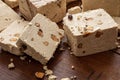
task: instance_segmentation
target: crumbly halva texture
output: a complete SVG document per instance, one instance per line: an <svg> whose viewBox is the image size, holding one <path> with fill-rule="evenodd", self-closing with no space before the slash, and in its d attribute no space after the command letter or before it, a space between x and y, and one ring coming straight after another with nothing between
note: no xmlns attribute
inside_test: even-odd
<svg viewBox="0 0 120 80"><path fill-rule="evenodd" d="M5 30L3 29L8 28L6 27L12 23L12 22L16 20L20 20L21 19L19 15L15 12L7 5L2 1L0 0L0 13L1 11L0 16L0 24L3 24L1 25L0 26L0 31Z"/></svg>
<svg viewBox="0 0 120 80"><path fill-rule="evenodd" d="M101 8L105 9L111 16L117 16L115 17L120 16L120 0L82 0L83 10L84 11L92 10L96 9Z"/></svg>
<svg viewBox="0 0 120 80"><path fill-rule="evenodd" d="M22 61L26 60L27 56L20 56L20 58Z"/></svg>
<svg viewBox="0 0 120 80"><path fill-rule="evenodd" d="M76 80L77 78L77 76L71 76L70 79L72 80Z"/></svg>
<svg viewBox="0 0 120 80"><path fill-rule="evenodd" d="M45 71L45 75L48 76L48 80L56 80L57 78L57 76L55 76L52 70L47 68L46 64L45 66L44 64L43 68Z"/></svg>
<svg viewBox="0 0 120 80"><path fill-rule="evenodd" d="M20 11L23 15L27 17L27 19L31 19L31 15L33 17L38 13L42 14L50 19L54 22L60 22L62 20L66 13L66 0L25 0L24 2L26 3L21 3L24 1L22 0L20 0L20 1L19 5L21 10ZM24 12L27 11L29 12Z"/></svg>
<svg viewBox="0 0 120 80"><path fill-rule="evenodd" d="M12 8L18 7L18 0L4 0L5 3Z"/></svg>
<svg viewBox="0 0 120 80"><path fill-rule="evenodd" d="M48 76L53 75L53 71L49 69L45 71L45 75Z"/></svg>
<svg viewBox="0 0 120 80"><path fill-rule="evenodd" d="M17 43L17 45L21 47L21 51L25 52L27 54L36 60L42 63L42 64L46 64L50 59L51 57L52 59L53 55L61 40L64 35L64 32L61 28L60 30L56 23L52 22L51 20L40 14L37 14L32 20L29 24L28 26L29 26L24 32Z"/></svg>
<svg viewBox="0 0 120 80"><path fill-rule="evenodd" d="M54 75L50 75L48 78L48 80L56 80L57 78L58 77Z"/></svg>
<svg viewBox="0 0 120 80"><path fill-rule="evenodd" d="M77 56L84 56L97 53L100 52L110 50L116 48L116 44L117 34L118 30L117 32L117 27L118 25L106 11L102 9L96 9L98 10L93 10L81 13L74 14L72 15L68 13L64 19L63 18L64 23L64 27L63 27L65 31L66 36L67 34L69 44L70 44L72 51L73 54Z"/></svg>
<svg viewBox="0 0 120 80"><path fill-rule="evenodd" d="M25 26L29 23L26 21L21 20L17 20L12 23L4 30L0 33L0 45L2 48L4 50L16 55L22 55L22 54L17 45L16 44L20 36L23 32L23 31L26 27Z"/></svg>
<svg viewBox="0 0 120 80"><path fill-rule="evenodd" d="M8 69L14 69L15 67L14 63L12 61L9 65L8 63Z"/></svg>

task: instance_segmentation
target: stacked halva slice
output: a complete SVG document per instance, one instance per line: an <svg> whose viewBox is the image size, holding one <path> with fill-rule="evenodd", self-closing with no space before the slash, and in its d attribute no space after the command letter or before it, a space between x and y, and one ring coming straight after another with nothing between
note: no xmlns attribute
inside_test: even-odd
<svg viewBox="0 0 120 80"><path fill-rule="evenodd" d="M26 20L30 20L38 13L39 13L45 16L50 19L54 22L58 23L58 22L62 21L62 20L66 13L66 9L67 3L75 1L78 1L76 0L19 0L19 8L22 15L23 16L24 16Z"/></svg>
<svg viewBox="0 0 120 80"><path fill-rule="evenodd" d="M19 3L20 11L24 17L28 20L30 20L38 13L42 14L50 19L54 22L60 22L62 20L66 13L66 0L19 0Z"/></svg>
<svg viewBox="0 0 120 80"><path fill-rule="evenodd" d="M20 50L24 52L36 60L37 60L43 64L45 64L49 61L52 56L53 58L53 55L62 38L64 36L64 32L63 30L58 28L57 24L51 21L51 20L40 14L37 14L27 26L28 26L24 32L19 39L17 43L17 44L20 48Z"/></svg>
<svg viewBox="0 0 120 80"><path fill-rule="evenodd" d="M0 26L0 31L4 30L9 24L16 20L20 20L21 19L19 15L15 12L8 6L2 1L0 0L0 24L3 24L1 25Z"/></svg>
<svg viewBox="0 0 120 80"><path fill-rule="evenodd" d="M63 30L58 28L57 24L53 22L44 16L40 14L37 14L32 20L29 24L27 21L21 20L17 20L15 21L11 24L4 30L0 33L0 44L2 48L3 50L4 48L4 50L16 55L22 55L23 53L23 52L28 54L28 55L33 57L36 61L37 60L43 64L46 64L48 62L55 52L55 51L59 44L61 40L64 35L64 31Z"/></svg>
<svg viewBox="0 0 120 80"><path fill-rule="evenodd" d="M101 8L105 9L111 16L115 16L118 17L119 16L120 18L120 0L82 0L83 10L84 11L92 10L96 9Z"/></svg>
<svg viewBox="0 0 120 80"><path fill-rule="evenodd" d="M40 14L38 14L33 18L31 22L26 21L23 19L9 7L4 3L5 2L0 1L0 11L3 12L4 10L4 15L2 12L0 15L1 15L0 20L1 25L0 28L2 30L0 34L0 45L2 49L16 55L23 55L23 53L27 53L28 55L32 57L36 60L37 60L43 64L45 64L52 58L54 53L55 53L56 49L60 43L64 35L64 31L63 30L59 28L57 24L46 17ZM5 22L4 20L5 18Z"/></svg>
<svg viewBox="0 0 120 80"><path fill-rule="evenodd" d="M71 46L73 53L74 54L77 56L83 56L93 54L104 51L110 50L116 48L116 44L114 43L116 43L117 35L117 27L118 25L107 12L102 9L96 9L98 10L94 10L80 13L73 14L69 14L69 12L63 20L64 22L64 26L65 34L67 35L69 43Z"/></svg>
<svg viewBox="0 0 120 80"><path fill-rule="evenodd" d="M20 27L21 25L23 26L25 22L23 22L23 21L19 15L15 12L8 6L2 1L0 0L0 13L1 11L0 16L0 25L1 23L0 27L0 31L2 31L0 34L0 45L2 48L3 49L6 51L8 51L14 54L19 55L22 53L19 51L17 51L17 47L16 44L15 44L19 36L19 35L20 34L23 29L23 27ZM20 21L20 25L19 23ZM18 33L19 33L18 35L17 33ZM22 21L22 24L21 23Z"/></svg>
<svg viewBox="0 0 120 80"><path fill-rule="evenodd" d="M20 36L23 32L26 27L24 26L26 26L28 22L23 20L17 20L12 23L4 30L0 33L0 45L2 48L4 50L16 55L22 55L22 52L21 52L16 44Z"/></svg>
<svg viewBox="0 0 120 80"><path fill-rule="evenodd" d="M119 20L120 16L120 0L112 0L106 1L108 0L81 0L82 2L82 11L94 10L95 9L102 8L108 12L119 25L120 23L120 18ZM118 26L119 32L120 34L120 26Z"/></svg>

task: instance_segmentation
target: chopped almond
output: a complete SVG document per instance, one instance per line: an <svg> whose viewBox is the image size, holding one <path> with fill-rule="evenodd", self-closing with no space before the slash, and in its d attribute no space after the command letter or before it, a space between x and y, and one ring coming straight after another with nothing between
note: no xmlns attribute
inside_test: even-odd
<svg viewBox="0 0 120 80"><path fill-rule="evenodd" d="M44 73L40 72L36 72L35 75L37 78L41 78L41 80L44 76Z"/></svg>

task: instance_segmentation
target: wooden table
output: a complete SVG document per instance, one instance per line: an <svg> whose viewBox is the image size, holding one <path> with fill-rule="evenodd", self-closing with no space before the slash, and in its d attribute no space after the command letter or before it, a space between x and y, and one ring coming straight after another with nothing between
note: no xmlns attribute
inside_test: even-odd
<svg viewBox="0 0 120 80"><path fill-rule="evenodd" d="M55 75L57 76L57 80L59 80L64 77L70 77L75 75L78 78L75 80L120 80L120 49L119 49L108 51L93 55L84 57L75 57L75 56L70 54L70 50L68 50L65 44L62 44L61 46L66 48L65 51L60 51L59 48L57 49L55 53L54 58L52 58L48 64L48 67L53 70ZM8 53L9 52L1 51L0 56L0 80L37 80L35 76L34 77L34 73L38 71L43 72L45 71L42 69L42 65L38 62L34 60L30 57L26 57L28 58L24 61L20 60L20 58L19 57ZM14 63L16 67L15 69L11 70L8 69L7 66L10 62L10 58L12 58L14 59ZM74 66L75 68L73 71L71 68L71 66ZM40 80L47 80L47 77L43 77L45 78ZM33 62L29 63L29 61L30 60ZM65 41L64 39L63 41Z"/></svg>

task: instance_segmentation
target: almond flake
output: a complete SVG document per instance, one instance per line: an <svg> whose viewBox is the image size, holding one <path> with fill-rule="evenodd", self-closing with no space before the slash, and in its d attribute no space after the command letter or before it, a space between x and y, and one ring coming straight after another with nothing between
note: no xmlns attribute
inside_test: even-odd
<svg viewBox="0 0 120 80"><path fill-rule="evenodd" d="M20 35L21 34L17 33L13 35L16 37L20 37Z"/></svg>
<svg viewBox="0 0 120 80"><path fill-rule="evenodd" d="M97 16L102 16L102 14L98 14Z"/></svg>
<svg viewBox="0 0 120 80"><path fill-rule="evenodd" d="M78 27L78 31L81 31L81 29L82 28Z"/></svg>
<svg viewBox="0 0 120 80"><path fill-rule="evenodd" d="M50 45L49 44L49 42L46 41L42 43L45 45L46 46Z"/></svg>
<svg viewBox="0 0 120 80"><path fill-rule="evenodd" d="M45 71L45 75L52 75L53 73L53 71L49 69Z"/></svg>
<svg viewBox="0 0 120 80"><path fill-rule="evenodd" d="M0 40L1 41L3 41L5 39L1 37Z"/></svg>
<svg viewBox="0 0 120 80"><path fill-rule="evenodd" d="M50 75L48 78L48 80L56 80L57 78L58 77L54 75Z"/></svg>
<svg viewBox="0 0 120 80"><path fill-rule="evenodd" d="M10 19L6 18L4 19L7 21Z"/></svg>
<svg viewBox="0 0 120 80"><path fill-rule="evenodd" d="M51 39L57 42L59 42L59 39L55 36L57 35L51 34Z"/></svg>
<svg viewBox="0 0 120 80"><path fill-rule="evenodd" d="M44 73L40 72L36 72L35 75L36 77L42 79L44 77Z"/></svg>
<svg viewBox="0 0 120 80"><path fill-rule="evenodd" d="M23 61L28 57L26 56L20 56L20 59Z"/></svg>
<svg viewBox="0 0 120 80"><path fill-rule="evenodd" d="M20 24L20 21L18 21L18 24Z"/></svg>
<svg viewBox="0 0 120 80"><path fill-rule="evenodd" d="M60 33L58 33L60 36L61 41L63 37L62 33L58 32Z"/></svg>
<svg viewBox="0 0 120 80"><path fill-rule="evenodd" d="M44 70L48 70L47 66L43 66L43 68Z"/></svg>
<svg viewBox="0 0 120 80"><path fill-rule="evenodd" d="M97 24L100 25L104 24L103 23L103 22L99 20Z"/></svg>
<svg viewBox="0 0 120 80"><path fill-rule="evenodd" d="M93 20L93 18L85 18L86 22L87 21Z"/></svg>
<svg viewBox="0 0 120 80"><path fill-rule="evenodd" d="M63 36L62 33L58 32L59 35L62 36Z"/></svg>
<svg viewBox="0 0 120 80"><path fill-rule="evenodd" d="M11 19L12 18L9 18L9 22Z"/></svg>
<svg viewBox="0 0 120 80"><path fill-rule="evenodd" d="M92 31L94 30L94 28L90 26L87 26L86 29Z"/></svg>
<svg viewBox="0 0 120 80"><path fill-rule="evenodd" d="M40 29L39 28L38 35L42 37L43 37L43 31Z"/></svg>
<svg viewBox="0 0 120 80"><path fill-rule="evenodd" d="M81 18L81 16L79 16L78 15L77 20L80 20Z"/></svg>
<svg viewBox="0 0 120 80"><path fill-rule="evenodd" d="M33 26L32 25L31 21L30 23L28 23L29 26Z"/></svg>
<svg viewBox="0 0 120 80"><path fill-rule="evenodd" d="M85 28L84 26L84 32L88 31L87 30L87 24Z"/></svg>
<svg viewBox="0 0 120 80"><path fill-rule="evenodd" d="M73 29L73 27L70 28Z"/></svg>
<svg viewBox="0 0 120 80"><path fill-rule="evenodd" d="M58 50L62 51L66 50L62 47Z"/></svg>
<svg viewBox="0 0 120 80"><path fill-rule="evenodd" d="M10 40L11 42L15 42L19 39L15 38L11 38Z"/></svg>
<svg viewBox="0 0 120 80"><path fill-rule="evenodd" d="M34 41L34 38L31 38L31 41Z"/></svg>
<svg viewBox="0 0 120 80"><path fill-rule="evenodd" d="M40 27L40 24L39 23L35 23L36 28L37 27Z"/></svg>
<svg viewBox="0 0 120 80"><path fill-rule="evenodd" d="M71 76L71 80L76 80L77 76Z"/></svg>
<svg viewBox="0 0 120 80"><path fill-rule="evenodd" d="M74 79L78 78L76 77L78 76L73 76Z"/></svg>
<svg viewBox="0 0 120 80"><path fill-rule="evenodd" d="M86 32L83 33L83 37L86 37L90 35L91 33L86 31Z"/></svg>
<svg viewBox="0 0 120 80"><path fill-rule="evenodd" d="M12 69L16 67L15 66L13 62L9 63L11 64L8 64L8 69Z"/></svg>
<svg viewBox="0 0 120 80"><path fill-rule="evenodd" d="M60 80L72 80L69 78L63 78Z"/></svg>

